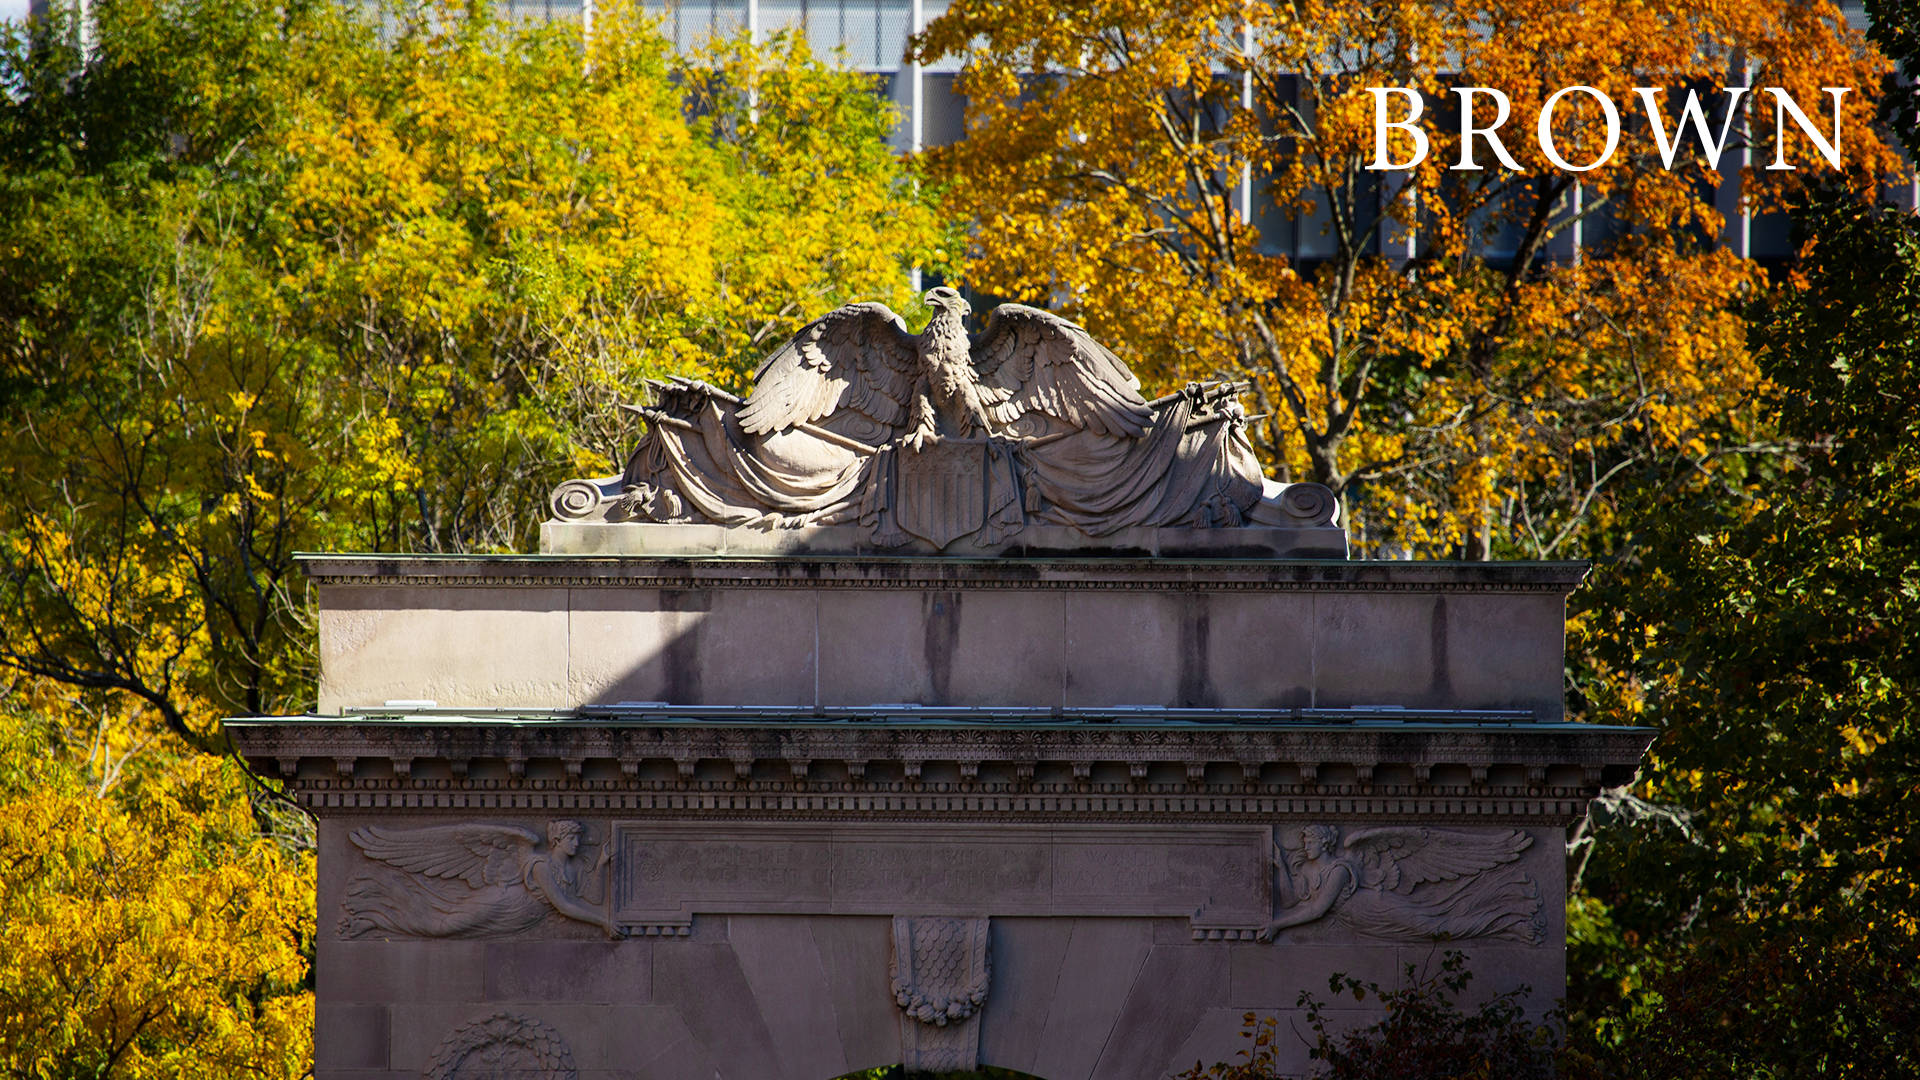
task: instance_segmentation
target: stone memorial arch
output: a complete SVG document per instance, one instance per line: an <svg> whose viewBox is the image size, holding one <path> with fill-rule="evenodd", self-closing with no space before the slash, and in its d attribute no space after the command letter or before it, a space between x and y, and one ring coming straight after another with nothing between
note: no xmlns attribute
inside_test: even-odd
<svg viewBox="0 0 1920 1080"><path fill-rule="evenodd" d="M1447 564L1350 560L1330 492L1259 476L1232 387L1201 385L1146 402L1122 364L1070 322L1009 304L969 340L957 295L934 289L935 321L915 338L878 304L847 307L810 325L766 362L746 400L685 380L654 385L647 432L622 475L561 484L538 556L318 555L305 562L320 601L321 697L313 715L232 720L232 735L258 770L281 778L319 821L316 1076L827 1080L888 1063L931 1071L997 1066L1049 1080L1149 1080L1237 1053L1243 1013L1284 1013L1335 971L1387 982L1446 942L1467 952L1481 984L1528 986L1543 1011L1564 988L1564 831L1601 786L1629 778L1649 740L1646 731L1565 723L1561 692L1564 598L1585 573L1579 563Z"/></svg>

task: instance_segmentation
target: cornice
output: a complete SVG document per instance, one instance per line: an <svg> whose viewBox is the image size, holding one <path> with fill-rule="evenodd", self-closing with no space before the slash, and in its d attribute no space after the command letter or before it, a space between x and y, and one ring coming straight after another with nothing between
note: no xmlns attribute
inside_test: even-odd
<svg viewBox="0 0 1920 1080"><path fill-rule="evenodd" d="M1449 593L1568 593L1584 579L1589 565L1583 562L1446 563L1438 562L1128 558L1025 558L969 559L931 556L707 557L577 556L524 555L446 556L303 554L299 559L312 582L325 587L409 587L926 590L941 589L1051 591L1199 591Z"/></svg>
<svg viewBox="0 0 1920 1080"><path fill-rule="evenodd" d="M384 810L451 812L514 810L727 817L779 815L895 819L954 816L998 820L1252 820L1290 814L1567 821L1578 817L1601 787L1629 780L1652 736L1646 729L1550 724L1353 727L1299 725L1074 727L1031 725L973 727L686 724L509 723L281 718L230 721L228 729L244 756L264 775L282 778L302 804L318 814Z"/></svg>

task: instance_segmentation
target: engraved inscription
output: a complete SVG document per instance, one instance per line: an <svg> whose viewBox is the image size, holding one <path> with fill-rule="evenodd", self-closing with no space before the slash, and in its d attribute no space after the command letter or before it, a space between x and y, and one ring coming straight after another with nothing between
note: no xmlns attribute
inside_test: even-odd
<svg viewBox="0 0 1920 1080"><path fill-rule="evenodd" d="M1051 846L1043 842L1017 842L917 843L883 842L842 843L834 845L834 879L836 898L851 900L954 900L994 897L1041 902L1052 893Z"/></svg>
<svg viewBox="0 0 1920 1080"><path fill-rule="evenodd" d="M1145 827L1045 826L1002 828L985 840L966 826L918 825L908 829L880 824L691 826L665 822L629 822L614 825L619 852L615 918L623 927L682 926L696 913L893 914L909 911L928 916L1039 915L1067 908L1090 915L1191 917L1204 908L1208 927L1243 927L1249 935L1271 917L1270 830L1242 825Z"/></svg>

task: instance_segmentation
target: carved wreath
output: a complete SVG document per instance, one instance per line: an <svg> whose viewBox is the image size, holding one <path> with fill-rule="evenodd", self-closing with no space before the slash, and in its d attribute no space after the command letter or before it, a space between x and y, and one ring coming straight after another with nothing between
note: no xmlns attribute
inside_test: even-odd
<svg viewBox="0 0 1920 1080"><path fill-rule="evenodd" d="M554 1029L533 1018L504 1012L456 1028L444 1040L422 1074L429 1080L460 1080L465 1077L511 1076L525 1080L577 1080L578 1074L569 1047Z"/></svg>

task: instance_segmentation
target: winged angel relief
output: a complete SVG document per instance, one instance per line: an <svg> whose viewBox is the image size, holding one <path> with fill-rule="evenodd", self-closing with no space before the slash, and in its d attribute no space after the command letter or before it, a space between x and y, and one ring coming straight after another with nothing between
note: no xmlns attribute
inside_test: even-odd
<svg viewBox="0 0 1920 1080"><path fill-rule="evenodd" d="M980 547L1000 544L1031 522L1072 527L1095 537L1138 526L1200 527L1332 525L1338 507L1329 490L1317 484L1280 485L1263 477L1244 433L1237 384L1194 384L1161 400L1147 401L1124 363L1076 323L1015 303L998 306L983 333L970 338L963 323L971 308L956 291L941 286L924 294L935 313L917 338L887 307L873 302L842 307L805 327L762 364L746 400L691 380L651 381L655 404L637 408L650 427L621 477L564 483L554 494L554 511L561 519L747 525L770 528L861 524L881 547L899 547L917 537L938 549L971 533Z"/></svg>
<svg viewBox="0 0 1920 1080"><path fill-rule="evenodd" d="M1360 936L1392 940L1502 938L1535 944L1544 939L1545 923L1538 885L1514 864L1533 838L1517 828L1484 832L1407 826L1384 826L1342 831L1330 825L1308 825L1300 830L1300 847L1275 851L1296 901L1279 912L1258 937L1268 941L1285 929L1314 922L1331 915Z"/></svg>
<svg viewBox="0 0 1920 1080"><path fill-rule="evenodd" d="M460 937L516 933L540 923L552 913L600 927L612 938L621 931L602 905L583 896L581 844L584 830L578 821L550 821L545 841L535 829L506 824L463 824L412 829L369 826L354 830L349 839L371 860L403 874L382 869L357 875L346 884L341 932L350 938L375 931L411 936ZM586 872L595 877L610 860L610 844Z"/></svg>

